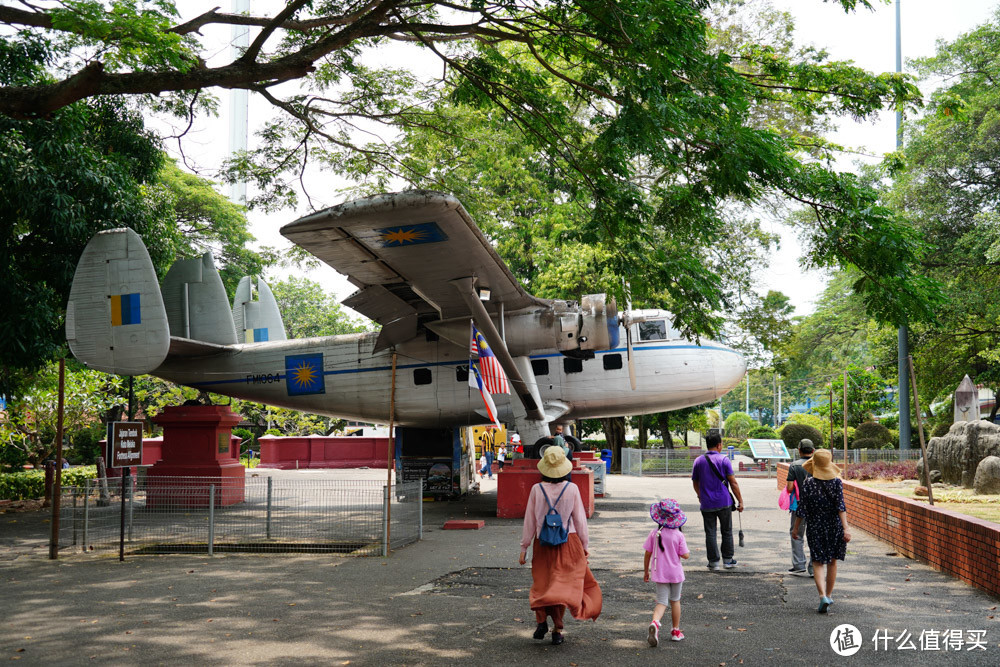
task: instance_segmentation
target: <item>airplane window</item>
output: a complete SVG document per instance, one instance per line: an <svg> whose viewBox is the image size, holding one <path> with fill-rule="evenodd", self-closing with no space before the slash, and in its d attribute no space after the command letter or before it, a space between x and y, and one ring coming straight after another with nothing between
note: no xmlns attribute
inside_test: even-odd
<svg viewBox="0 0 1000 667"><path fill-rule="evenodd" d="M564 358L564 372L568 374L571 373L578 373L583 371L583 361L579 359Z"/></svg>
<svg viewBox="0 0 1000 667"><path fill-rule="evenodd" d="M622 354L608 354L603 356L603 364L604 370L616 370L622 368Z"/></svg>
<svg viewBox="0 0 1000 667"><path fill-rule="evenodd" d="M531 362L533 372L535 376L549 375L549 363L547 359L532 359Z"/></svg>
<svg viewBox="0 0 1000 667"><path fill-rule="evenodd" d="M652 320L638 323L639 331L639 337L640 341L662 340L667 340L667 329L665 320Z"/></svg>
<svg viewBox="0 0 1000 667"><path fill-rule="evenodd" d="M418 368L413 370L414 385L424 385L431 384L432 380L432 371L428 368Z"/></svg>
<svg viewBox="0 0 1000 667"><path fill-rule="evenodd" d="M455 370L456 370L456 380L463 383L468 382L469 376L469 366L457 366Z"/></svg>

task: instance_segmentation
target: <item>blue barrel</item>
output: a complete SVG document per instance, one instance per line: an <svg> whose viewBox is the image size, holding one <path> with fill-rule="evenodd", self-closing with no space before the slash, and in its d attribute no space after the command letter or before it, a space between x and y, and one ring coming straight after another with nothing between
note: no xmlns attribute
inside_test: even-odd
<svg viewBox="0 0 1000 667"><path fill-rule="evenodd" d="M611 450L607 449L602 449L600 458L605 462L606 468L606 472L610 473L610 471L613 455Z"/></svg>
<svg viewBox="0 0 1000 667"><path fill-rule="evenodd" d="M735 448L732 444L727 447L728 451L728 457L730 461L734 461L734 456Z"/></svg>

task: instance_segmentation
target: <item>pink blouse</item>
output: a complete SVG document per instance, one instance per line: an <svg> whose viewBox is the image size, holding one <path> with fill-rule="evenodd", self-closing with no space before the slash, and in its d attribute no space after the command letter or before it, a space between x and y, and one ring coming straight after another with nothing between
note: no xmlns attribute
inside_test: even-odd
<svg viewBox="0 0 1000 667"><path fill-rule="evenodd" d="M542 482L533 486L529 495L524 520L520 546L525 551L538 536L544 522L544 516L549 512L549 506L542 494L543 487L549 501L561 516L563 525L571 533L577 533L584 549L588 549L589 539L586 513L578 487L569 481L556 483ZM558 503L556 501L565 484L569 484Z"/></svg>

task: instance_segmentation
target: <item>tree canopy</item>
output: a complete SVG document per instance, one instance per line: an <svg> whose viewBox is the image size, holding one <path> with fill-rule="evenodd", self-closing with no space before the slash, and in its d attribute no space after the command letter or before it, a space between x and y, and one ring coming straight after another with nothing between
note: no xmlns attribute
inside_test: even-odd
<svg viewBox="0 0 1000 667"><path fill-rule="evenodd" d="M180 17L170 0L106 5L96 0L67 0L0 8L0 21L15 31L2 38L9 49L43 42L51 52L45 79L4 81L0 89L0 113L12 118L45 117L80 101L102 96L135 95L155 110L190 114L210 106L212 88L246 88L272 102L283 114L263 130L256 149L233 163L233 170L253 176L264 192L260 205L287 203L304 161L315 160L343 175L384 169L406 178L406 167L391 143L363 139L381 124L396 132L422 126L440 137L453 132L440 103L446 99L496 116L521 132L531 160L563 182L559 202L572 210L564 239L598 249L601 272L614 276L613 292L641 301L669 298L683 328L692 333L716 333L727 294L720 279L692 248L708 248L727 237L726 202L753 202L771 193L809 208L807 261L818 267L851 266L862 276L854 286L875 318L896 322L929 317L936 295L934 283L912 272L924 249L919 238L857 178L831 170L821 159L827 147L808 133L755 126L763 109L785 108L786 118L846 115L863 118L886 106L901 108L919 101L919 93L902 75L869 73L816 52L788 52L763 44L713 45L704 13L707 0L520 2L288 2L269 15L231 15L212 10L195 17ZM198 32L211 25L248 25L256 30L244 54L220 65L208 64L210 49ZM440 61L444 68L433 78L404 67L378 65L372 55L393 42L410 43ZM865 0L838 0L845 10L872 6ZM299 89L277 86L298 79Z"/></svg>

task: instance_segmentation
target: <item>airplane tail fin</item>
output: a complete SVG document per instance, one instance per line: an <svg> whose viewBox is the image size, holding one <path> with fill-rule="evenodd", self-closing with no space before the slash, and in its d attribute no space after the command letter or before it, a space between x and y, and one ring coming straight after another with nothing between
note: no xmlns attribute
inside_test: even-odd
<svg viewBox="0 0 1000 667"><path fill-rule="evenodd" d="M90 368L106 372L127 375L140 375L152 371L165 360L170 346L170 327L153 265L141 238L131 229L121 228L98 233L89 242L80 258L71 288L66 314L66 336L71 350L75 357Z"/></svg>
<svg viewBox="0 0 1000 667"><path fill-rule="evenodd" d="M232 312L236 330L241 336L241 342L251 343L258 342L286 340L286 333L277 303L268 285L261 279L257 279L256 286L252 278L248 276L241 279L236 290Z"/></svg>
<svg viewBox="0 0 1000 667"><path fill-rule="evenodd" d="M206 252L202 257L177 261L169 269L163 281L162 292L171 331L174 336L221 345L231 345L237 343L236 331L225 288L210 253Z"/></svg>

